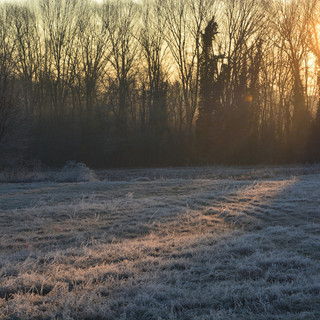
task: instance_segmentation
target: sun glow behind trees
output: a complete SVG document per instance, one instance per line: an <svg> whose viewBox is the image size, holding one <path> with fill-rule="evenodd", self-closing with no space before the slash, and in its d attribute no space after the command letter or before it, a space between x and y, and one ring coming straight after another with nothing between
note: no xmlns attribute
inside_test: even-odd
<svg viewBox="0 0 320 320"><path fill-rule="evenodd" d="M16 102L20 114L25 114L32 137L28 153L52 164L59 164L68 159L77 159L96 165L127 164L125 165L224 162L296 161L305 159L312 129L317 126L315 117L318 97L318 64L320 52L317 40L319 0L294 1L212 0L138 1L33 0L1 4L1 24L3 41L1 45L1 64L8 74L2 81L9 81L17 89ZM203 60L203 35L211 19L217 22L217 33L209 49L208 69L200 71ZM197 120L205 108L210 119L206 128L201 128L207 138L200 138L197 134L200 124ZM210 103L204 108L201 83L203 78L212 83L207 93ZM3 132L14 131L3 124ZM209 139L202 149L203 139ZM3 103L1 109L9 109ZM17 140L20 133L15 129Z"/></svg>

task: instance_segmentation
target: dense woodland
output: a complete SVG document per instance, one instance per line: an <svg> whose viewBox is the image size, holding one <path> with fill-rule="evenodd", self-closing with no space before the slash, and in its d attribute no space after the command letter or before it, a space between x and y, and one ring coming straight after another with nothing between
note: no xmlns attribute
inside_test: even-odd
<svg viewBox="0 0 320 320"><path fill-rule="evenodd" d="M320 32L320 0L153 0L137 1L119 0L100 2L81 0L37 0L18 3L1 3L0 12L0 167L35 158L48 165L59 166L70 160L81 161L93 167L122 166L151 166L208 164L283 163L320 161L320 110L319 106Z"/></svg>

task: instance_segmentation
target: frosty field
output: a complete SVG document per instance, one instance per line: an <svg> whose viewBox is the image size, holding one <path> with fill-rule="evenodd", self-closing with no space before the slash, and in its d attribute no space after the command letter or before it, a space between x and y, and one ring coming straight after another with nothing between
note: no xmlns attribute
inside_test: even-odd
<svg viewBox="0 0 320 320"><path fill-rule="evenodd" d="M183 319L320 319L320 166L287 167L247 167L231 168L225 167L91 171L85 167L73 171L7 174L0 175L0 272L0 319L134 319L138 320Z"/></svg>

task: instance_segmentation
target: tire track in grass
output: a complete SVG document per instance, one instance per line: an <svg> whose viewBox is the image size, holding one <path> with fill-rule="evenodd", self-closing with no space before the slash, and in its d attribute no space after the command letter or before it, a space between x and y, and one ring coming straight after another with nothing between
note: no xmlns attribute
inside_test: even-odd
<svg viewBox="0 0 320 320"><path fill-rule="evenodd" d="M274 201L289 188L296 183L296 179L294 178L289 180L256 182L250 185L240 189L234 193L217 201L213 201L212 205L207 207L203 214L209 217L214 216L225 219L223 220L237 227L249 227L251 228L267 226L274 221L275 215L280 213L275 211Z"/></svg>

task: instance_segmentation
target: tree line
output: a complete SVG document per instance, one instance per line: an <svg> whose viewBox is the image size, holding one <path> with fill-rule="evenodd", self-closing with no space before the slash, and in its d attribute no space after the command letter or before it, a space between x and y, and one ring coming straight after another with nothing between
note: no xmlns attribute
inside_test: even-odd
<svg viewBox="0 0 320 320"><path fill-rule="evenodd" d="M320 0L147 0L138 2L127 0L112 0L101 3L87 0L36 0L20 3L5 3L0 6L0 166L24 159L38 159L49 165L59 166L70 160L82 161L94 167L117 166L158 166L163 165L277 163L320 161L320 106L319 102L320 66Z"/></svg>

